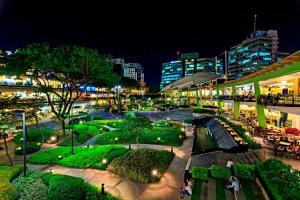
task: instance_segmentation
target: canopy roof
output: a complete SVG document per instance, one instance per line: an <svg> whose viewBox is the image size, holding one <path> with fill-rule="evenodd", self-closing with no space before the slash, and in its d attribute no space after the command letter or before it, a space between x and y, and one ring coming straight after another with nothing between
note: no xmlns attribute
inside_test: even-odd
<svg viewBox="0 0 300 200"><path fill-rule="evenodd" d="M211 72L199 72L187 77L185 77L170 84L165 87L161 90L162 92L170 90L181 89L191 87L198 86L209 81L212 81L217 79L217 77L215 73Z"/></svg>

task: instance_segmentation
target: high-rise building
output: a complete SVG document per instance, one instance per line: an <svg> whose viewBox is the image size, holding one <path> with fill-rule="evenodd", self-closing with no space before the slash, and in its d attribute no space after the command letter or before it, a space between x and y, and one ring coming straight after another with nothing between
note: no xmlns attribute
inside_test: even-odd
<svg viewBox="0 0 300 200"><path fill-rule="evenodd" d="M141 83L144 83L144 79L143 66L142 68L141 64L137 63L125 63L122 65L123 69L123 76L128 77L132 79L136 80Z"/></svg>
<svg viewBox="0 0 300 200"><path fill-rule="evenodd" d="M136 80L141 83L143 84L144 82L144 74L143 70L144 70L140 63L125 63L125 62L124 58L115 58L110 61L114 64L121 65L122 67L122 75L129 78Z"/></svg>
<svg viewBox="0 0 300 200"><path fill-rule="evenodd" d="M162 64L162 73L160 87L161 89L168 85L169 84L173 82L182 78L183 76L183 66L182 61L178 60L179 61L175 61L167 62Z"/></svg>
<svg viewBox="0 0 300 200"><path fill-rule="evenodd" d="M278 54L278 42L279 38L276 30L271 30L267 31L256 31L250 35L251 37L243 41L239 44L235 46L230 48L228 52L228 66L227 70L228 74L227 75L229 79L238 79L244 76L252 73L258 70L262 69L271 64L277 61L282 58L284 54L280 53L280 58L277 58Z"/></svg>
<svg viewBox="0 0 300 200"><path fill-rule="evenodd" d="M213 72L217 74L220 78L224 73L223 70L223 63L221 59L213 58L199 58L199 54L197 52L195 53L185 53L181 54L180 59L180 60L168 62L162 64L162 74L160 87L161 89L171 83L184 77L189 76L197 72Z"/></svg>

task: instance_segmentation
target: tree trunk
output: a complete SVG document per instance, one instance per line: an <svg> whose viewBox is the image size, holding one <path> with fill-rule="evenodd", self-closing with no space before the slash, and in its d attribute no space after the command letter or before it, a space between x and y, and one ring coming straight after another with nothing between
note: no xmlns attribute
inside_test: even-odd
<svg viewBox="0 0 300 200"><path fill-rule="evenodd" d="M34 116L36 124L37 127L39 124L38 116Z"/></svg>
<svg viewBox="0 0 300 200"><path fill-rule="evenodd" d="M13 161L8 152L7 141L6 143L6 139L4 136L3 140L4 138L4 143L6 151L7 158L8 158L11 166L13 166Z"/></svg>
<svg viewBox="0 0 300 200"><path fill-rule="evenodd" d="M65 119L64 119L60 120L60 122L62 131L62 135L65 135Z"/></svg>
<svg viewBox="0 0 300 200"><path fill-rule="evenodd" d="M137 145L137 149L139 149L139 140L138 142L139 136L137 136L136 139Z"/></svg>

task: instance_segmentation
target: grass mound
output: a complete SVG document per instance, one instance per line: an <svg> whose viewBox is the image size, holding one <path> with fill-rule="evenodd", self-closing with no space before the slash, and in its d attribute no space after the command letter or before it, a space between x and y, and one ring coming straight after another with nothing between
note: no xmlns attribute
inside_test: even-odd
<svg viewBox="0 0 300 200"><path fill-rule="evenodd" d="M139 149L131 151L124 155L114 159L108 166L108 170L121 176L127 177L132 180L143 183L147 183L156 182L160 180L164 173L166 171L175 154L168 151L159 151L147 149ZM157 172L157 175L152 173Z"/></svg>

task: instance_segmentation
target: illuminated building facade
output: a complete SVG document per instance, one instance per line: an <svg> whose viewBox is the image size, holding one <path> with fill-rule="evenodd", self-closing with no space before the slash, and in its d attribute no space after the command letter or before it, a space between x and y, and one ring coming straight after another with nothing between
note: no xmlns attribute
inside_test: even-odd
<svg viewBox="0 0 300 200"><path fill-rule="evenodd" d="M183 68L182 61L178 60L180 61L175 61L167 62L162 64L162 72L160 88L162 88L171 83L182 78L183 76Z"/></svg>
<svg viewBox="0 0 300 200"><path fill-rule="evenodd" d="M252 36L241 43L231 48L228 52L228 73L227 75L229 79L238 79L242 77L264 68L269 65L275 62L280 60L284 57L288 55L288 53L278 52L278 43L279 38L276 30L271 30L267 31L256 31L250 35Z"/></svg>

